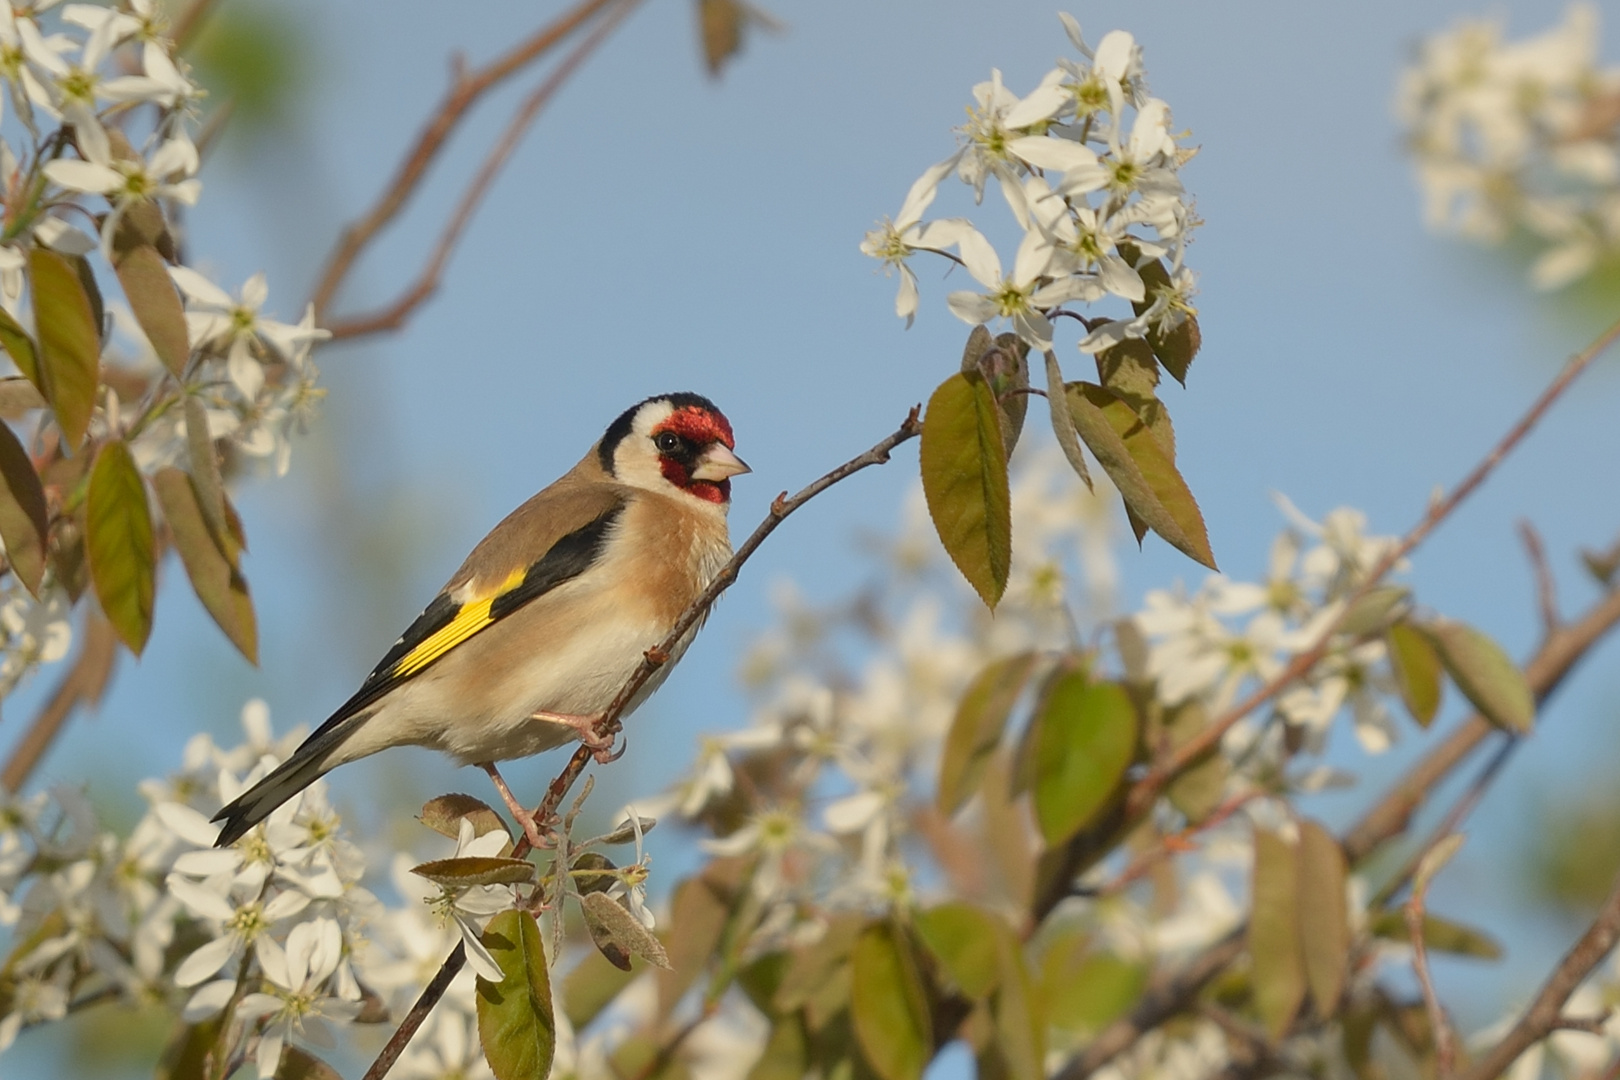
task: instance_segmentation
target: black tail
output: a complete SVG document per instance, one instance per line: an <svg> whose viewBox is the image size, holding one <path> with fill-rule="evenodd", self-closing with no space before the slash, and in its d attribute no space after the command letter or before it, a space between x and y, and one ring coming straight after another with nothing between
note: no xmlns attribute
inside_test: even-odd
<svg viewBox="0 0 1620 1080"><path fill-rule="evenodd" d="M212 820L225 822L214 846L222 847L231 845L283 804L315 781L337 763L331 761L332 753L348 732L346 727L336 739L337 732L318 733L302 744L292 756L251 788L219 811Z"/></svg>

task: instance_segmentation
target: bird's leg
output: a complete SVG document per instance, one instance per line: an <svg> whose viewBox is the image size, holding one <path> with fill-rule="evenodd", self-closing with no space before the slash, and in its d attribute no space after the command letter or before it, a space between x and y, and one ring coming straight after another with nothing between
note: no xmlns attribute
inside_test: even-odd
<svg viewBox="0 0 1620 1080"><path fill-rule="evenodd" d="M581 743L590 751L598 764L606 764L616 760L623 752L614 753L614 736L605 737L596 733L595 726L600 717L583 716L546 712L537 712L530 718L563 724L577 732Z"/></svg>
<svg viewBox="0 0 1620 1080"><path fill-rule="evenodd" d="M538 850L545 849L551 845L544 835L535 817L514 796L493 762L486 762L478 764L489 776L513 817L521 827L531 846Z"/></svg>

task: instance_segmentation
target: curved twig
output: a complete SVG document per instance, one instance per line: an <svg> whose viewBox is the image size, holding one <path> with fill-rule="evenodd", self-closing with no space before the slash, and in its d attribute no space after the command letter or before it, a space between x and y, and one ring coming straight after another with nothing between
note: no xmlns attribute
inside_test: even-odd
<svg viewBox="0 0 1620 1080"><path fill-rule="evenodd" d="M542 110L571 75L637 5L640 0L619 0L617 5L520 105L464 192L415 282L405 289L395 301L367 314L333 321L326 327L335 341L399 328L407 318L436 292L445 267L468 224L510 156Z"/></svg>
<svg viewBox="0 0 1620 1080"><path fill-rule="evenodd" d="M326 262L312 297L318 320L322 319L361 254L381 230L398 215L421 184L427 170L470 109L487 93L531 64L618 0L585 0L490 64L469 73L456 69L450 89L402 161L395 176L369 211L344 230Z"/></svg>

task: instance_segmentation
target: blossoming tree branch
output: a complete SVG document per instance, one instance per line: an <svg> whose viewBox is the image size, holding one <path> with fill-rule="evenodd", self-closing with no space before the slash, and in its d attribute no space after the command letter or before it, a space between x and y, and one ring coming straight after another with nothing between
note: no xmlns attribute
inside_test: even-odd
<svg viewBox="0 0 1620 1080"><path fill-rule="evenodd" d="M256 476L282 476L321 391L312 355L324 340L400 330L432 295L472 214L535 117L635 7L635 0L585 0L480 67L462 67L374 204L335 242L314 297L294 322L275 317L263 274L229 289L186 262L179 210L199 200L201 92L181 54L207 0L170 25L150 0L121 5L0 5L0 69L8 105L0 148L0 347L16 372L0 380L0 697L69 654L77 612L81 648L0 776L11 799L0 817L0 1052L32 1028L131 1005L157 1009L174 1027L155 1074L168 1080L331 1076L363 1057L369 1077L578 1077L582 1080L916 1080L955 1045L993 1080L1298 1075L1536 1077L1550 1057L1571 1076L1614 1075L1620 1038L1604 1004L1619 994L1620 889L1520 1008L1482 1032L1463 1032L1431 974L1435 955L1496 956L1498 943L1428 896L1516 747L1537 734L1539 708L1620 621L1620 547L1585 553L1603 595L1585 611L1564 615L1538 537L1527 529L1544 639L1526 663L1418 598L1420 544L1510 456L1618 335L1620 323L1580 353L1403 536L1377 534L1349 507L1313 520L1286 501L1265 577L1151 590L1138 610L1121 610L1107 523L1120 510L1139 544L1152 532L1203 568L1217 565L1200 507L1182 476L1162 376L1195 388L1201 342L1188 242L1200 224L1191 196L1192 137L1149 87L1144 48L1124 29L1092 39L1064 15L1058 65L1022 94L995 72L972 90L967 119L861 249L899 279L894 311L911 325L933 264L973 279L943 299L967 338L895 432L773 507L760 527L646 659L547 790L528 794L541 846L478 798L446 793L422 806L422 846L377 867L316 780L226 848L210 818L290 756L301 734L276 735L262 701L243 705L241 746L193 737L172 776L138 784L146 810L128 833L108 830L73 790L30 791L31 769L78 708L101 698L120 648L139 655L153 632L156 573L170 552L220 631L251 660L258 640L233 493ZM1595 11L1576 6L1563 26L1521 43L1478 21L1433 37L1403 81L1400 101L1430 220L1483 243L1532 236L1531 283L1556 289L1603 269L1620 243L1620 74L1597 66ZM819 606L784 592L780 627L757 641L741 672L756 703L749 727L704 737L679 784L630 803L596 836L581 825L623 710L785 517L917 437L921 482L871 594ZM373 312L332 316L347 276L411 199L451 133L495 87L536 78L453 207L406 292ZM1342 832L1307 815L1302 799L1350 780L1321 758L1331 731L1347 724L1363 753L1381 754L1405 729L1426 751ZM711 71L771 17L739 0L699 0L697 25ZM662 819L696 840L695 870L675 883L653 879L646 836ZM1401 849L1417 812L1461 775L1434 829ZM1044 399L1055 446L1025 436L1031 398ZM1449 693L1471 714L1448 732L1433 729Z"/></svg>

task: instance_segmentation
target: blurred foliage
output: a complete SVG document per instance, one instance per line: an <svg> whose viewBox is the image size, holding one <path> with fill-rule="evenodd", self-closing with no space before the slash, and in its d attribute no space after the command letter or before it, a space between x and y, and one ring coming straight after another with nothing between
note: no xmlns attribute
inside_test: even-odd
<svg viewBox="0 0 1620 1080"><path fill-rule="evenodd" d="M209 88L212 108L231 107L231 129L251 139L290 123L311 80L315 47L308 33L308 22L299 20L295 11L274 2L236 0L211 12L186 53L202 83Z"/></svg>
<svg viewBox="0 0 1620 1080"><path fill-rule="evenodd" d="M1560 784L1546 793L1544 809L1533 816L1533 835L1526 838L1523 856L1525 886L1533 903L1552 905L1572 919L1589 920L1610 891L1620 867L1620 792L1603 783L1583 785Z"/></svg>

